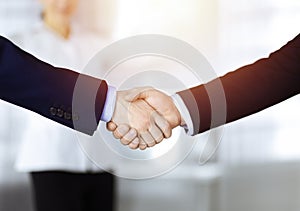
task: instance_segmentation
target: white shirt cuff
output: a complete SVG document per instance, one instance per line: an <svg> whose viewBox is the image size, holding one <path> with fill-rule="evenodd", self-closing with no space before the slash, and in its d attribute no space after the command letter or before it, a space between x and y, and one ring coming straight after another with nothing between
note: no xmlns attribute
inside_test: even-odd
<svg viewBox="0 0 300 211"><path fill-rule="evenodd" d="M194 128L193 125L192 119L188 110L186 106L181 97L177 94L174 94L170 97L172 97L174 103L181 115L181 118L183 118L186 124L183 127L188 135L193 135Z"/></svg>
<svg viewBox="0 0 300 211"><path fill-rule="evenodd" d="M107 94L105 104L103 109L102 114L100 119L105 122L109 122L112 118L114 112L116 100L116 88L111 86L108 86Z"/></svg>

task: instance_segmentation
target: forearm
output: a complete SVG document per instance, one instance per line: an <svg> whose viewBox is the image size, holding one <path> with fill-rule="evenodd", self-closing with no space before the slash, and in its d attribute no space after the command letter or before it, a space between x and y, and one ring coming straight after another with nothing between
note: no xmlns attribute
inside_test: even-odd
<svg viewBox="0 0 300 211"><path fill-rule="evenodd" d="M33 111L62 124L69 127L74 128L74 121L79 121L75 129L90 134L95 130L100 119L103 109L106 97L107 85L105 81L84 75L80 75L73 71L54 67L39 60L20 49L4 38L0 37L0 99ZM84 99L86 100L81 102L82 108L77 103L78 111L74 110L73 105L73 95L75 90L79 94L75 97ZM88 120L83 117L92 112L93 120ZM87 106L93 110L84 110Z"/></svg>
<svg viewBox="0 0 300 211"><path fill-rule="evenodd" d="M279 50L271 54L269 58L260 60L253 64L245 66L224 76L205 84L178 93L182 98L189 110L193 119L194 127L194 134L206 131L211 128L216 127L225 123L231 122L262 110L293 96L300 92L300 35ZM212 122L212 102L218 102L217 96L220 96L220 83L224 91L225 99L225 106L226 118L218 117ZM223 112L217 113L224 108L214 109L214 115L223 115ZM193 105L192 98L196 98L196 104ZM219 105L223 107L222 101Z"/></svg>

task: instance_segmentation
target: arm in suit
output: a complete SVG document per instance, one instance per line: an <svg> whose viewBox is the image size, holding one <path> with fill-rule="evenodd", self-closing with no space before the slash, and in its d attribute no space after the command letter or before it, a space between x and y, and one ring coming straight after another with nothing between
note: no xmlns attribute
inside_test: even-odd
<svg viewBox="0 0 300 211"><path fill-rule="evenodd" d="M30 110L66 126L72 128L90 135L96 130L99 121L104 107L108 87L105 81L71 71L67 69L57 68L41 61L20 49L8 40L0 36L0 99L14 104ZM78 94L75 108L74 109L73 95L76 88ZM87 113L91 113L92 118L85 118ZM87 111L86 108L92 108L92 111ZM80 103L81 98L82 102Z"/></svg>
<svg viewBox="0 0 300 211"><path fill-rule="evenodd" d="M231 122L262 110L300 93L300 34L280 49L271 54L268 58L262 59L252 64L240 68L206 84L194 87L177 93L181 98L189 111L193 124L193 129L192 134L197 134L226 123ZM218 81L222 83L226 101L226 117L225 122L220 121L216 118L217 121L212 122L211 101L217 102L219 100L213 98L218 96ZM194 117L200 117L198 120Z"/></svg>
<svg viewBox="0 0 300 211"><path fill-rule="evenodd" d="M173 128L179 125L187 126L188 134L193 135L206 131L210 129L239 119L262 110L300 93L300 34L280 49L270 55L269 58L262 59L252 64L240 68L221 77L204 84L185 90L179 92L173 96L173 99L160 91L153 89L136 89L136 99L143 99L164 117ZM118 138L126 135L128 140L132 140L136 138L125 133L120 135L114 135ZM115 123L111 122L108 125L108 129L115 132L116 128ZM125 131L126 125L119 125L118 128ZM222 93L224 93L225 104L222 100Z"/></svg>

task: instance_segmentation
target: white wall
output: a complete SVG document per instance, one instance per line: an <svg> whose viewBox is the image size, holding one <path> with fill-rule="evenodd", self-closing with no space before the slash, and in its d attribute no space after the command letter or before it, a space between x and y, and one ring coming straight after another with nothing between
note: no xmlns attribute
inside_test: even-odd
<svg viewBox="0 0 300 211"><path fill-rule="evenodd" d="M300 203L299 199L300 195L300 172L299 163L292 162L290 163L282 163L238 166L227 168L223 177L221 191L221 201L220 206L222 211L241 211L239 210L248 211L283 211L281 210L290 211L295 211L300 210Z"/></svg>

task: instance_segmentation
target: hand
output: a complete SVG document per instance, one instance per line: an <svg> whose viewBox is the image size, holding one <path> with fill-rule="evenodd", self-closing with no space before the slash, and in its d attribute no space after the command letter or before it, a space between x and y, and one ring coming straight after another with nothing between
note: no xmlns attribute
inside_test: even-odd
<svg viewBox="0 0 300 211"><path fill-rule="evenodd" d="M132 89L128 94L126 99L130 101L143 100L146 102L155 110L167 120L171 128L176 128L179 124L183 124L184 122L171 97L161 92L150 87L143 87L141 88ZM135 148L139 147L141 149L145 149L145 145L142 141L137 139L133 134L132 129L129 128L128 125L120 125L116 126L113 122L109 122L107 125L108 130L113 131L116 138L120 138L122 142L122 137L126 137L126 141L130 146L130 148ZM164 133L166 138L170 137L171 133L168 134ZM163 131L167 130L164 128L159 128Z"/></svg>
<svg viewBox="0 0 300 211"><path fill-rule="evenodd" d="M117 100L115 109L114 114L111 121L114 127L114 136L119 139L121 139L121 142L126 145L133 149L137 148L140 143L142 149L147 147L151 147L158 143L165 137L169 137L171 133L171 128L168 122L162 117L149 105L145 101L138 99L132 100L133 95L132 91L119 91L117 94ZM116 127L121 125L123 125L122 127L118 128Z"/></svg>
<svg viewBox="0 0 300 211"><path fill-rule="evenodd" d="M172 128L174 128L178 126L183 123L183 119L182 119L180 114L171 97L162 92L155 89L151 87L139 87L141 88L137 88L133 89L127 99L132 101L139 100L143 100L147 102L150 106L166 119Z"/></svg>

